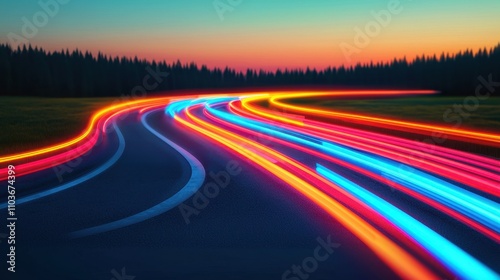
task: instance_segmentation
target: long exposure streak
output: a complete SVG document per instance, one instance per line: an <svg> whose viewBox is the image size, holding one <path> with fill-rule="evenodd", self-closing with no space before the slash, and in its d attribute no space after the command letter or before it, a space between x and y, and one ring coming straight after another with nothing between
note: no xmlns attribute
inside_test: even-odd
<svg viewBox="0 0 500 280"><path fill-rule="evenodd" d="M17 177L21 177L62 164L90 152L97 142L111 132L109 126L128 114L141 115L160 110L165 113L162 120L173 121L195 135L198 139L223 148L253 164L267 176L271 175L284 182L311 202L317 205L348 230L400 277L406 279L440 279L457 277L461 279L500 279L498 273L481 259L452 241L456 239L449 233L444 233L426 219L420 219L417 213L424 208L439 219L443 217L455 221L472 235L483 236L497 247L500 243L500 161L496 158L461 150L444 145L429 146L402 136L406 133L427 135L436 131L445 134L455 141L478 144L492 149L500 147L500 134L489 132L450 128L437 125L330 110L323 108L298 105L295 99L353 97L387 98L409 95L430 95L433 91L364 90L360 91L314 92L270 92L176 96L144 99L109 106L95 113L82 133L70 140L37 150L0 157L0 163L16 164ZM398 191L397 195L413 202L409 207L394 203L387 193L390 189ZM7 169L1 169L0 179L6 180ZM35 194L30 201L44 196Z"/></svg>

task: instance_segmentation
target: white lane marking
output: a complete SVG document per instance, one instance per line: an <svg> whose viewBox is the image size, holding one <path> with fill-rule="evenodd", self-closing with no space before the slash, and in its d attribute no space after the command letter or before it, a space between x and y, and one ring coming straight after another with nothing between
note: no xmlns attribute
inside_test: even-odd
<svg viewBox="0 0 500 280"><path fill-rule="evenodd" d="M125 218L104 224L77 231L70 233L70 238L79 238L97 234L114 230L138 223L155 217L168 211L182 203L196 193L202 185L205 179L206 174L203 166L200 161L187 151L155 130L147 123L146 118L152 112L148 112L142 116L141 121L145 128L164 142L169 145L182 155L188 162L192 170L190 178L185 186L179 191L171 197L156 205L146 210Z"/></svg>
<svg viewBox="0 0 500 280"><path fill-rule="evenodd" d="M33 201L66 190L93 178L100 174L109 168L116 163L123 153L125 146L125 141L121 132L116 124L117 123L113 123L114 128L117 134L119 141L119 146L117 150L113 156L105 163L101 166L89 173L79 178L54 188L24 197L17 200L16 203L17 205ZM0 210L8 207L7 203L0 204Z"/></svg>

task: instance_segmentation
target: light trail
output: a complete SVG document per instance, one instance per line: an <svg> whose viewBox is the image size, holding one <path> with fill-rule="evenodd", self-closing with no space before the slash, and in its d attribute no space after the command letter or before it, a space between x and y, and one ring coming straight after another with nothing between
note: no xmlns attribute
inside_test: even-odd
<svg viewBox="0 0 500 280"><path fill-rule="evenodd" d="M101 138L106 137L109 124L122 120L126 114L137 113L144 124L149 111L165 107L166 117L212 144L220 146L254 164L264 172L272 175L286 183L317 205L357 237L400 277L410 279L469 278L494 279L499 277L495 272L467 252L440 235L432 228L377 195L383 188L391 187L400 191L402 196L408 196L430 207L439 214L443 214L462 223L500 245L500 163L498 159L438 145L423 144L399 136L406 132L428 134L437 131L465 143L477 143L495 148L500 147L500 134L448 128L437 125L397 120L309 107L285 102L297 98L332 98L349 96L366 97L394 97L408 95L430 95L433 91L366 91L309 92L263 92L249 93L175 96L145 99L109 106L95 113L82 133L68 141L37 150L0 157L0 163L15 164L20 176L44 170L71 160L89 152ZM343 168L358 178L368 178L374 185L356 184L322 163ZM106 231L144 220L144 214L105 225L99 231ZM56 187L39 196L20 198L21 203L31 201L64 189ZM160 214L169 209L180 199L174 198L154 212ZM388 128L399 133L394 135L372 130L372 126ZM319 119L340 119L348 125L328 123ZM83 177L65 185L71 187L95 175ZM265 140L278 145L268 146L251 139ZM1 169L0 181L5 180L7 172ZM350 123L362 124L363 128L349 126ZM105 163L98 173L104 172L109 164ZM177 147L187 153L187 147ZM300 161L305 156L308 163Z"/></svg>
<svg viewBox="0 0 500 280"><path fill-rule="evenodd" d="M344 121L348 120L363 123L361 124L379 126L385 128L391 128L402 130L413 133L422 133L427 135L438 132L453 137L458 140L484 144L500 147L500 135L467 130L450 128L442 126L413 122L402 121L393 119L381 118L357 114L353 114L326 110L318 108L300 106L288 104L280 100L291 98L296 98L298 95L288 94L276 94L268 100L274 106L285 110L302 114L310 114L312 115L340 119ZM318 96L314 93L303 94L299 97L313 97Z"/></svg>
<svg viewBox="0 0 500 280"><path fill-rule="evenodd" d="M228 126L227 122L220 120L223 119L235 123L231 127L237 130L246 131L242 127L251 127L245 132L254 131L250 129L262 131L275 137L267 136L270 140L306 153L313 157L321 158L340 165L381 182L383 184L390 184L390 186L410 195L415 198L438 209L443 212L477 230L499 243L500 243L500 234L496 231L484 226L476 220L476 215L469 216L462 214L464 210L460 207L454 209L449 207L442 201L446 201L446 197L443 197L440 192L420 192L411 185L389 180L389 173L385 173L383 167L376 164L370 165L375 167L374 169L366 168L361 168L360 160L356 155L353 161L345 160L347 155L344 152L340 157L329 155L330 151L319 144L321 140L309 137L310 141L305 138L301 139L296 138L297 134L294 136L287 135L288 129L284 129L283 124L277 125L273 123L264 126L252 125L247 121L241 121L236 116L232 116L207 108L210 111L218 115L219 119L212 117L213 120L219 123L223 123ZM408 168L402 168L396 165L389 169L399 172L399 170L408 172ZM498 209L498 205L494 204L494 209ZM359 153L360 157L365 157ZM377 157L372 159L377 161ZM491 224L496 225L495 221ZM300 143L296 144L297 140ZM475 211L471 210L472 214Z"/></svg>
<svg viewBox="0 0 500 280"><path fill-rule="evenodd" d="M348 209L319 190L309 183L290 172L267 159L273 156L277 162L285 162L293 165L293 163L284 156L270 149L225 130L221 129L202 120L193 115L190 109L185 111L186 119L176 115L175 118L178 122L206 137L208 137L226 147L261 166L279 178L292 186L304 195L312 200L341 223L358 237L369 247L398 274L404 278L408 278L415 277L421 279L437 279L437 276L397 245ZM246 148L240 147L243 143L267 155L266 157L257 154Z"/></svg>
<svg viewBox="0 0 500 280"><path fill-rule="evenodd" d="M185 160L189 163L191 170L191 175L187 182L177 193L152 207L143 211L122 219L92 227L76 231L69 234L70 238L79 238L119 229L128 226L147 220L162 214L172 209L180 204L196 193L200 188L205 178L206 172L199 160L187 151L151 127L147 122L147 118L153 109L158 109L158 106L150 106L138 111L145 114L141 116L141 122L146 129L165 143L170 146L183 156Z"/></svg>
<svg viewBox="0 0 500 280"><path fill-rule="evenodd" d="M437 178L424 173L418 170L413 170L409 171L405 168L399 168L399 164L389 161L377 156L373 156L345 148L335 144L294 131L290 131L284 128L270 124L260 123L257 121L249 120L213 109L207 104L206 109L211 113L222 119L253 130L275 135L281 139L314 149L355 164L373 170L378 173L387 174L387 177L392 176L401 184L418 192L424 194L464 215L479 222L493 230L498 234L500 231L500 208L498 204L475 194L462 189Z"/></svg>
<svg viewBox="0 0 500 280"><path fill-rule="evenodd" d="M440 260L445 263L452 269L455 274L465 279L498 279L498 275L456 246L415 219L386 201L339 175L321 165L317 165L317 172L347 190L368 204L386 217L392 222L410 235Z"/></svg>

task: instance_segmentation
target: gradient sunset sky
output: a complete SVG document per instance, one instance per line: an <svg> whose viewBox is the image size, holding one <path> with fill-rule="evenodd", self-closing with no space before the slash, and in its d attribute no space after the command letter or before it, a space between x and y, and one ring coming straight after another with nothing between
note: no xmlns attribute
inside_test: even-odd
<svg viewBox="0 0 500 280"><path fill-rule="evenodd" d="M323 68L329 66L351 65L358 62L383 61L405 56L410 59L421 54L455 53L460 50L496 46L500 41L500 0L471 1L459 0L400 0L401 12L393 15L390 23L381 29L380 34L371 38L369 44L347 60L340 47L342 42L354 46L355 28L363 29L374 18L371 12L386 9L391 0L243 0L220 17L212 0L164 0L130 1L66 0L67 4L61 4L57 13L29 39L30 43L50 50L73 49L88 50L94 53L99 51L112 56L137 56L141 58L171 61L179 59L183 62L194 62L212 67L223 67L228 66L241 70L248 68L272 70L278 68ZM38 1L18 0L14 1L2 1L0 12L0 42L9 43L8 33L22 34L23 16L33 23L33 16L42 9ZM220 0L220 3L228 3L232 0ZM47 3L56 0L40 0Z"/></svg>

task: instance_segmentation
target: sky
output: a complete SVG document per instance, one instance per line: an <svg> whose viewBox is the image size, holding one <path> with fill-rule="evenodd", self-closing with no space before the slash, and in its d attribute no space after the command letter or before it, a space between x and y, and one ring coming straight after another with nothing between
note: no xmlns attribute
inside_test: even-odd
<svg viewBox="0 0 500 280"><path fill-rule="evenodd" d="M467 49L491 48L500 42L500 0L469 1L461 0L244 0L148 0L141 1L63 0L0 0L0 42L12 44L29 43L49 50L76 49L115 56L135 56L150 60L181 61L185 63L194 62L212 67L231 67L241 71L247 68L270 70L289 68L318 68L391 60L404 57L411 59L418 55L427 54L453 53Z"/></svg>

